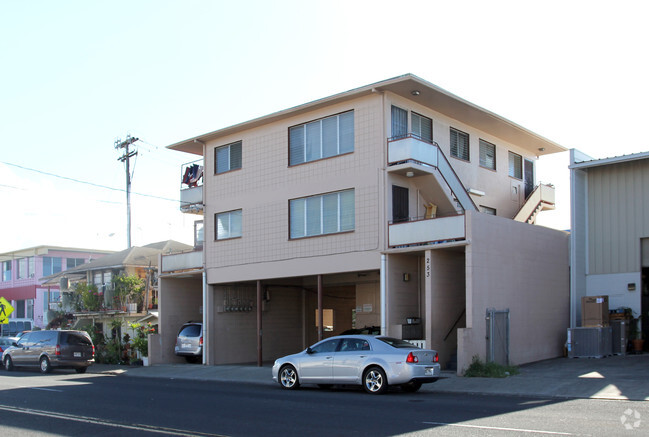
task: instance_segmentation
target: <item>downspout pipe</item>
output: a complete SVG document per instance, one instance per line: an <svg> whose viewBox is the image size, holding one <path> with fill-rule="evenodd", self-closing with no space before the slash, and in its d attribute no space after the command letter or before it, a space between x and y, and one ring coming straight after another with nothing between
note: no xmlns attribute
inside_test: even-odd
<svg viewBox="0 0 649 437"><path fill-rule="evenodd" d="M381 322L381 334L386 336L386 293L386 254L381 254L380 280L380 300Z"/></svg>

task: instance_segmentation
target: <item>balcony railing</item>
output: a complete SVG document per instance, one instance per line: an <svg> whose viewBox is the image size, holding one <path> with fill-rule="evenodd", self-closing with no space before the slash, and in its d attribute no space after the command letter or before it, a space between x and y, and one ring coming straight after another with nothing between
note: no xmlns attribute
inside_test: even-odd
<svg viewBox="0 0 649 437"><path fill-rule="evenodd" d="M465 225L465 215L453 215L453 216L433 218L431 219L416 219L409 221L388 224L388 243L390 248L399 247L403 247L461 240L465 239L466 234Z"/></svg>
<svg viewBox="0 0 649 437"><path fill-rule="evenodd" d="M181 168L180 208L182 212L202 214L203 208L203 171L202 160L198 160L189 163L183 164Z"/></svg>
<svg viewBox="0 0 649 437"><path fill-rule="evenodd" d="M162 255L161 260L160 273L167 273L201 269L203 266L203 255L202 250L196 250L190 252L178 253L166 255Z"/></svg>

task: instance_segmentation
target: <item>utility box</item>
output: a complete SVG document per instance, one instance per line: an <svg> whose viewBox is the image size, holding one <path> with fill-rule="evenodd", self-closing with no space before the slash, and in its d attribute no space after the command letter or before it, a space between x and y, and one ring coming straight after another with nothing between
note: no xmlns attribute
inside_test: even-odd
<svg viewBox="0 0 649 437"><path fill-rule="evenodd" d="M569 358L601 358L607 356L612 355L613 351L612 346L612 327L579 327L577 328L569 328L567 331L567 346Z"/></svg>
<svg viewBox="0 0 649 437"><path fill-rule="evenodd" d="M627 346L629 339L630 327L630 323L628 319L623 319L619 320L611 320L612 336L612 350L613 354L618 355L625 355L627 350Z"/></svg>
<svg viewBox="0 0 649 437"><path fill-rule="evenodd" d="M609 325L609 317L608 296L588 296L586 297L582 297L582 327L605 327Z"/></svg>

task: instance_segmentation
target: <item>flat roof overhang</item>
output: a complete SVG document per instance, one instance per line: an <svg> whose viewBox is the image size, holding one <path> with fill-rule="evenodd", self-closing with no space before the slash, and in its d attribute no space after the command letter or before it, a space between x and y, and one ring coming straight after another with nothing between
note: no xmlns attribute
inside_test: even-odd
<svg viewBox="0 0 649 437"><path fill-rule="evenodd" d="M378 92L390 92L428 107L449 117L463 122L512 144L516 144L538 156L561 152L568 149L485 109L471 103L447 91L412 74L401 76L358 88L301 105L228 127L194 137L172 144L168 148L198 155L203 155L203 144L225 136L264 125L286 118L316 110L324 107Z"/></svg>

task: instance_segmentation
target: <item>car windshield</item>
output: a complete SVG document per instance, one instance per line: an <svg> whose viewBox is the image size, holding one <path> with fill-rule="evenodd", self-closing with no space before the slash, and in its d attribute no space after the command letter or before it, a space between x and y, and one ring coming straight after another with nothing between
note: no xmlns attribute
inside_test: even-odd
<svg viewBox="0 0 649 437"><path fill-rule="evenodd" d="M388 337L377 337L377 339L393 347L398 348L416 348L416 346L409 342L404 340Z"/></svg>

